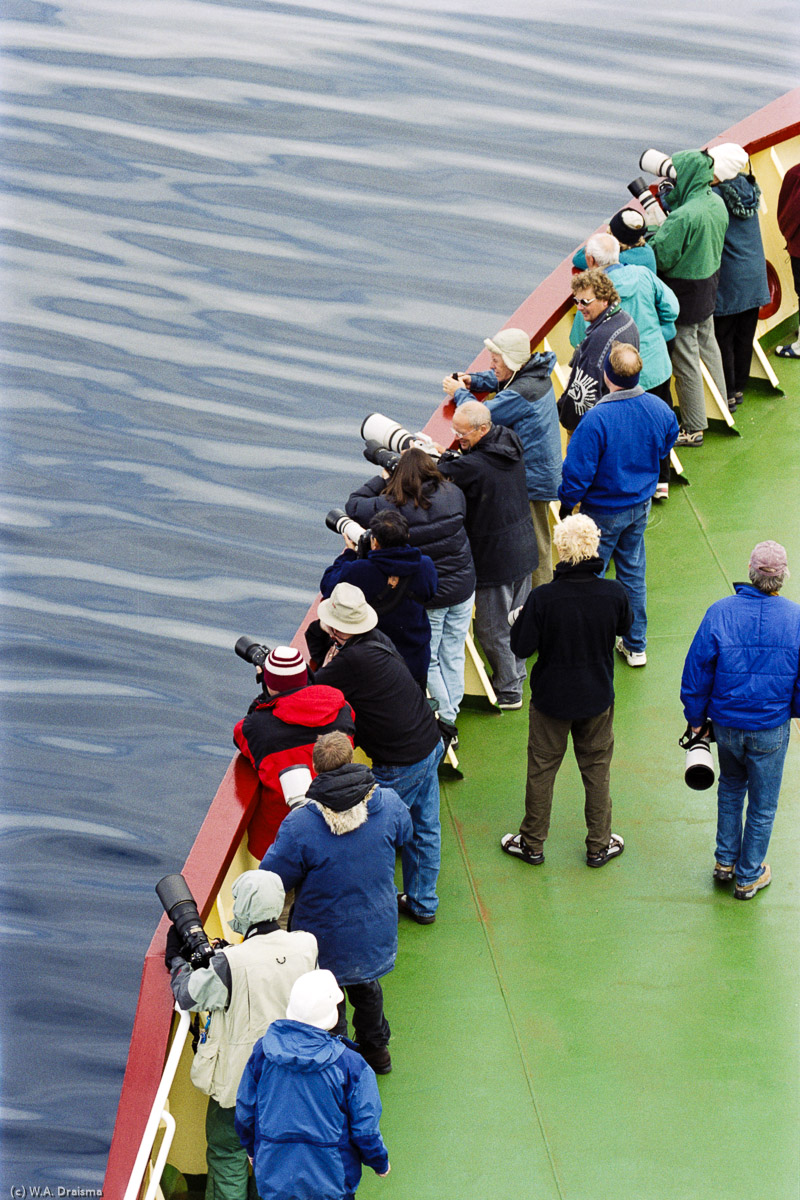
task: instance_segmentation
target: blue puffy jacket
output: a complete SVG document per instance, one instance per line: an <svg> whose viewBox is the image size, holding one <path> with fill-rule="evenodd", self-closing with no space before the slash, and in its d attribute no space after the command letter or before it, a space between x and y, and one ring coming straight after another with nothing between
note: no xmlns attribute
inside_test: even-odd
<svg viewBox="0 0 800 1200"><path fill-rule="evenodd" d="M708 609L692 642L685 662L681 686L681 696L687 721L696 729L710 719L725 727L748 730L770 729L783 724L792 716L800 716L800 605L779 596L770 596L749 584L736 583L734 595L719 600Z"/></svg>
<svg viewBox="0 0 800 1200"><path fill-rule="evenodd" d="M235 1114L235 1130L252 1161L260 1200L339 1200L355 1192L360 1180L362 1162L383 1175L389 1167L388 1155L379 1128L381 1104L374 1072L350 1045L313 1026L287 1019L274 1021L265 1035L257 1042L244 1071L238 1091Z"/></svg>
<svg viewBox="0 0 800 1200"><path fill-rule="evenodd" d="M279 875L287 892L295 887L295 902L291 914L290 929L314 933L319 945L319 966L333 972L340 986L374 980L393 970L397 951L397 903L394 876L396 851L412 838L412 825L408 809L391 788L376 788L367 803L368 819L361 826L343 834L333 834L315 803L294 810L283 820L276 839L260 866ZM362 764L349 764L343 768L316 776L308 792L324 803L325 789L346 789L349 778L370 774Z"/></svg>
<svg viewBox="0 0 800 1200"><path fill-rule="evenodd" d="M557 405L550 377L556 362L555 353L535 354L506 382L499 386L495 370L471 373L470 389L458 388L453 396L456 406L473 399L475 394L495 392L494 396L484 401L491 413L493 423L513 429L522 441L528 498L534 501L550 501L556 498L561 475L561 444Z"/></svg>

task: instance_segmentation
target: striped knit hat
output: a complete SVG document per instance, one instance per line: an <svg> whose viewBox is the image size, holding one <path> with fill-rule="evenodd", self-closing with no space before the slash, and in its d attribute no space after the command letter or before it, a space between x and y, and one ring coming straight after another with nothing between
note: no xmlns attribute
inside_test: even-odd
<svg viewBox="0 0 800 1200"><path fill-rule="evenodd" d="M283 692L304 686L307 682L307 671L305 662L298 650L288 646L277 646L271 650L262 669L264 684L272 691Z"/></svg>

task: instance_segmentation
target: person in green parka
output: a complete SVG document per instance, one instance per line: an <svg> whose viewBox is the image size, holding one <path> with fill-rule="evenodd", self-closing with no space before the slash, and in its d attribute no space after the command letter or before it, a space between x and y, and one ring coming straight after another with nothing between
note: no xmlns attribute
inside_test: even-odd
<svg viewBox="0 0 800 1200"><path fill-rule="evenodd" d="M729 218L724 202L711 191L711 184L721 178L731 178L743 168L741 147L719 147L728 154L718 154L718 161L707 151L681 151L672 156L677 181L665 200L670 209L667 218L652 237L650 244L655 253L659 276L675 293L680 305L671 357L681 416L681 430L677 446L701 446L707 422L701 365L705 363L723 399L727 393L722 362L714 331L713 313L715 309L722 251Z"/></svg>

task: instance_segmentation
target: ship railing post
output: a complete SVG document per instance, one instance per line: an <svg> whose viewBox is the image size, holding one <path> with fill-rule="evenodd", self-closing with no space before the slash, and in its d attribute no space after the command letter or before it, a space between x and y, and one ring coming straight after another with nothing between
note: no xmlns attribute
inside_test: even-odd
<svg viewBox="0 0 800 1200"><path fill-rule="evenodd" d="M137 1200L158 1130L163 1120L167 1127L160 1151L152 1173L158 1185L166 1156L174 1136L175 1122L166 1109L167 1101L178 1067L190 1024L190 1013L180 1009L176 1003L175 1010L180 1016L161 1079L145 1128L137 1155L124 1196L124 1200ZM151 1192L149 1188L147 1200L151 1200ZM172 1122L171 1133L168 1127Z"/></svg>

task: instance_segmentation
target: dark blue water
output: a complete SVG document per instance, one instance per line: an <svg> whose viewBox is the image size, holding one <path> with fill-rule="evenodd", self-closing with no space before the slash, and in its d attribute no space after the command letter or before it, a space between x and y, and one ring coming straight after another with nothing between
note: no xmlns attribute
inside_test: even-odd
<svg viewBox="0 0 800 1200"><path fill-rule="evenodd" d="M282 4L242 0L7 0L4 8L2 513L6 555L3 573L3 915L4 1185L99 1187L116 1108L143 956L159 914L153 882L182 863L232 752L230 733L254 691L250 672L231 651L239 633L288 640L338 547L322 519L366 474L357 436L362 416L377 408L418 429L436 404L443 372L467 365L480 345L566 252L619 205L643 147L691 148L794 85L798 58L794 3L642 4L504 2Z"/></svg>

